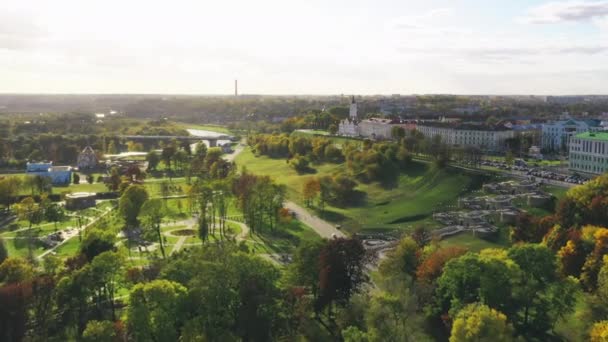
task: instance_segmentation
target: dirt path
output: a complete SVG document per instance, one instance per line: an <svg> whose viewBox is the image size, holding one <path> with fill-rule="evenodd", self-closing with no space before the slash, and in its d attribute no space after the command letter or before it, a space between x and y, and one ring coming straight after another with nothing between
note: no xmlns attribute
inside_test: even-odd
<svg viewBox="0 0 608 342"><path fill-rule="evenodd" d="M334 237L347 237L344 233L336 228L331 224L324 220L316 216L311 214L304 208L291 201L285 202L285 207L290 210L296 213L296 218L309 226L322 237L329 239Z"/></svg>

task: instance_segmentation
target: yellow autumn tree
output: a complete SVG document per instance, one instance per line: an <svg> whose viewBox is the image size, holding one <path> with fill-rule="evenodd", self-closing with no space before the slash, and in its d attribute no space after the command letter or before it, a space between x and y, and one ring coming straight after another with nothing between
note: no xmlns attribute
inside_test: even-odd
<svg viewBox="0 0 608 342"><path fill-rule="evenodd" d="M456 314L451 331L450 342L488 341L501 342L513 341L513 327L507 322L507 318L504 314L485 305L478 303L474 303L466 306Z"/></svg>
<svg viewBox="0 0 608 342"><path fill-rule="evenodd" d="M599 322L594 324L590 332L590 341L593 342L608 342L608 321L601 321Z"/></svg>

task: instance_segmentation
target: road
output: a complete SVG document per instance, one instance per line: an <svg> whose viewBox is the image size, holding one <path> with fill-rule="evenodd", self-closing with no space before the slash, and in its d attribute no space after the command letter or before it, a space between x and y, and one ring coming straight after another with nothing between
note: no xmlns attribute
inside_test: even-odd
<svg viewBox="0 0 608 342"><path fill-rule="evenodd" d="M233 162L238 155L243 151L245 144L245 139L243 138L236 146L233 152L229 154L224 155L223 157L226 161L231 162Z"/></svg>
<svg viewBox="0 0 608 342"><path fill-rule="evenodd" d="M301 221L309 226L322 237L329 239L333 238L334 236L339 237L347 237L342 231L338 230L335 226L320 218L316 216L311 214L304 208L291 201L288 201L284 203L286 208L292 211L296 214L297 219Z"/></svg>

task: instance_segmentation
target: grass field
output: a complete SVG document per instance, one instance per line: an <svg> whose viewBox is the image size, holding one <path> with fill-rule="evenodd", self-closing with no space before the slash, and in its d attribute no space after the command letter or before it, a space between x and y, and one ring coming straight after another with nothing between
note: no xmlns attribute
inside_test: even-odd
<svg viewBox="0 0 608 342"><path fill-rule="evenodd" d="M508 233L508 228L504 227L500 229L498 238L494 241L487 240L474 236L472 232L465 232L450 237L440 241L440 245L445 247L452 246L456 246L468 249L469 251L478 252L483 249L490 248L508 248L510 245Z"/></svg>
<svg viewBox="0 0 608 342"><path fill-rule="evenodd" d="M458 197L480 187L485 177L466 173L453 169L449 169L437 171L432 170L429 164L417 162L406 172L399 177L396 187L388 189L383 187L376 183L368 184L360 184L356 189L367 195L360 206L341 208L328 206L324 215L325 219L342 224L347 231L354 232L362 230L403 229L410 229L419 224L424 224L432 227L433 223L430 219L433 212L447 205L454 204ZM330 175L343 169L344 165L329 164L315 165L316 174L310 174L300 175L294 170L282 159L272 159L264 156L256 158L250 150L246 149L236 160L238 166L244 166L253 173L272 176L278 183L286 184L288 191L288 198L302 204L301 190L303 185L308 178L315 176Z"/></svg>
<svg viewBox="0 0 608 342"><path fill-rule="evenodd" d="M264 231L259 233L249 235L245 242L250 251L257 254L275 254L292 253L303 241L318 240L322 238L309 227L301 222L293 219L290 223L283 223L277 228L275 232Z"/></svg>

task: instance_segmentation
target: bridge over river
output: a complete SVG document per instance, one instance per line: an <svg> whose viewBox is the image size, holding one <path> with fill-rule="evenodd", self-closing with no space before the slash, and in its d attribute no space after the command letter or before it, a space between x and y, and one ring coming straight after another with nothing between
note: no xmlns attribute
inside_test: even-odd
<svg viewBox="0 0 608 342"><path fill-rule="evenodd" d="M205 140L209 142L209 146L213 147L217 146L217 142L221 140L234 140L235 137L225 134L220 134L213 132L207 132L210 134L195 134L187 136L158 135L117 135L118 138L135 141L140 140L160 140L197 141Z"/></svg>

